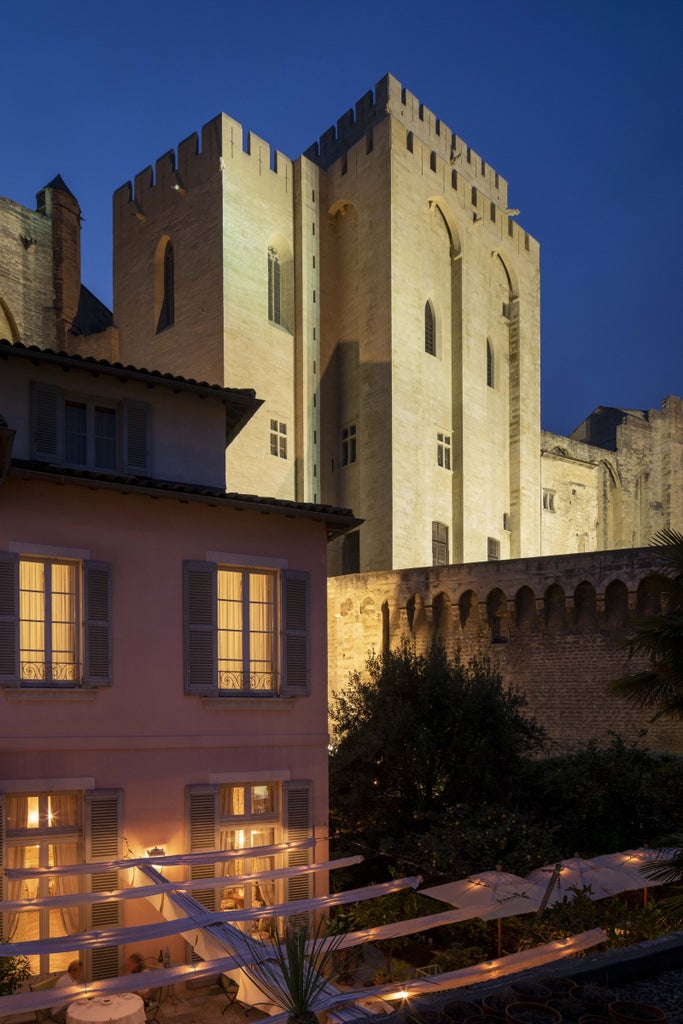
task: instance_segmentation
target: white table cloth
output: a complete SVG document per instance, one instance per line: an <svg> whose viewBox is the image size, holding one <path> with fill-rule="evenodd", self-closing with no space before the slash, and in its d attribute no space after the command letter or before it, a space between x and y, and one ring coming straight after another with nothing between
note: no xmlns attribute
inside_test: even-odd
<svg viewBox="0 0 683 1024"><path fill-rule="evenodd" d="M67 1024L114 1024L145 1024L144 1004L141 997L133 993L123 993L109 997L84 998L79 999L70 1004L67 1010Z"/></svg>
<svg viewBox="0 0 683 1024"><path fill-rule="evenodd" d="M253 1006L270 1015L275 1015L283 1012L283 1008L272 1003L253 980L240 968L233 971L225 972L226 976L238 984L237 1000L247 1006Z"/></svg>

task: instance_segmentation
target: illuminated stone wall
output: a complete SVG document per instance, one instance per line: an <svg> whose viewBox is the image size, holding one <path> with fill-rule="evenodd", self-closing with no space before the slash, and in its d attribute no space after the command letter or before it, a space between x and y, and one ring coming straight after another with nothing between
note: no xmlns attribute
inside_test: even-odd
<svg viewBox="0 0 683 1024"><path fill-rule="evenodd" d="M459 648L465 657L487 655L506 681L520 688L528 699L529 709L557 743L566 748L594 738L604 742L612 731L634 741L647 728L646 743L653 748L683 753L683 727L661 721L649 726L648 716L635 711L607 692L607 682L638 667L638 663L628 663L624 644L636 614L649 607L645 581L656 565L651 550L643 549L374 573L339 577L328 580L329 691L343 687L351 671L363 669L368 652L395 646L403 635L412 638L420 650L437 634L451 651Z"/></svg>

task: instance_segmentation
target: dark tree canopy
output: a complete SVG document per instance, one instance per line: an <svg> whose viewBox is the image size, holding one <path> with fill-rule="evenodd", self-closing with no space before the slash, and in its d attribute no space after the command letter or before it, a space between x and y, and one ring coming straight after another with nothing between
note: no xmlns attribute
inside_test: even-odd
<svg viewBox="0 0 683 1024"><path fill-rule="evenodd" d="M330 711L334 732L330 763L332 808L336 826L366 836L397 836L415 832L446 809L461 803L506 804L513 798L512 788L524 758L539 752L545 739L542 731L525 712L526 702L522 695L506 686L487 662L475 660L465 665L459 655L450 658L437 640L422 655L405 639L397 650L368 657L366 678L354 672L346 689L333 697Z"/></svg>

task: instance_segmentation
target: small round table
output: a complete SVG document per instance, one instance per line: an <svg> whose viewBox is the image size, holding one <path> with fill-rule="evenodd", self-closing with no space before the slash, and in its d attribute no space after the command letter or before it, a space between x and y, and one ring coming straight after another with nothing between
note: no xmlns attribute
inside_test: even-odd
<svg viewBox="0 0 683 1024"><path fill-rule="evenodd" d="M145 1017L144 1004L141 997L133 993L124 993L108 997L82 998L71 1003L67 1010L67 1024L145 1024Z"/></svg>

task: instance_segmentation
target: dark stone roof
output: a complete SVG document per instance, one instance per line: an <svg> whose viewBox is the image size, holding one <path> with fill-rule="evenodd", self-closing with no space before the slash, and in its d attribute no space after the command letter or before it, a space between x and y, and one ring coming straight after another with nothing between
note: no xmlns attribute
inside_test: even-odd
<svg viewBox="0 0 683 1024"><path fill-rule="evenodd" d="M47 189L51 189L57 191L62 191L67 193L75 199L76 198L58 173L41 191Z"/></svg>
<svg viewBox="0 0 683 1024"><path fill-rule="evenodd" d="M112 376L124 382L135 381L145 384L149 387L158 386L169 388L177 392L183 391L196 394L200 397L213 397L224 404L226 419L226 446L235 438L263 403L262 399L256 398L254 390L245 388L228 388L157 371L153 371L89 356L84 356L10 342L3 338L0 342L0 359L14 357L27 359L35 363L43 363L83 370L97 376Z"/></svg>
<svg viewBox="0 0 683 1024"><path fill-rule="evenodd" d="M11 474L36 479L52 479L62 484L69 483L86 486L90 489L99 487L132 494L147 494L156 498L162 497L173 498L185 502L191 501L238 510L254 510L264 514L279 514L291 518L304 518L316 521L325 521L329 537L346 533L362 523L350 509L334 506L229 492L216 488L144 477L110 474L50 464L32 460L12 459Z"/></svg>
<svg viewBox="0 0 683 1024"><path fill-rule="evenodd" d="M113 325L113 313L86 287L81 284L78 309L70 331L73 335L87 335L100 333Z"/></svg>

